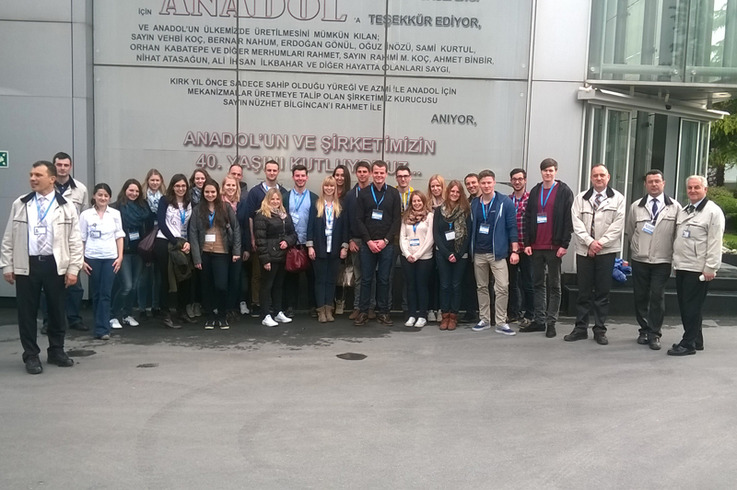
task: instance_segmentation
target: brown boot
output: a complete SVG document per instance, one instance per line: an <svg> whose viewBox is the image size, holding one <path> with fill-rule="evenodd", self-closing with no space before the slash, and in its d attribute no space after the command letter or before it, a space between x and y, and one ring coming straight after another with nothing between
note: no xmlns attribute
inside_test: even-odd
<svg viewBox="0 0 737 490"><path fill-rule="evenodd" d="M333 315L333 307L331 306L324 306L323 308L327 322L333 322L336 320L335 319Z"/></svg>
<svg viewBox="0 0 737 490"><path fill-rule="evenodd" d="M322 306L318 308L317 307L318 320L321 324L327 322L326 313L326 306Z"/></svg>
<svg viewBox="0 0 737 490"><path fill-rule="evenodd" d="M360 310L356 308L352 312L349 316L348 318L351 320L355 320L359 315L360 314Z"/></svg>
<svg viewBox="0 0 737 490"><path fill-rule="evenodd" d="M450 317L450 313L446 312L442 312L442 320L439 327L440 330L446 330L448 327L448 325Z"/></svg>
<svg viewBox="0 0 737 490"><path fill-rule="evenodd" d="M449 316L449 320L447 328L447 330L455 330L457 326L457 313L450 313Z"/></svg>

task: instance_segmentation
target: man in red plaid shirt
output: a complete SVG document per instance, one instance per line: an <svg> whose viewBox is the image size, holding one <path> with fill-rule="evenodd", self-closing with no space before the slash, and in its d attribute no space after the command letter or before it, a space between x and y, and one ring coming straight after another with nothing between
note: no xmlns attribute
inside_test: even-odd
<svg viewBox="0 0 737 490"><path fill-rule="evenodd" d="M534 313L534 302L533 281L531 263L531 258L524 254L520 254L518 264L513 265L508 262L509 272L509 301L507 314L509 322L518 322L521 327L526 327L531 324ZM518 241L521 251L524 247L524 228L525 212L530 194L526 191L527 177L526 170L519 168L515 168L510 173L510 181L514 192L509 195L515 206L518 232Z"/></svg>

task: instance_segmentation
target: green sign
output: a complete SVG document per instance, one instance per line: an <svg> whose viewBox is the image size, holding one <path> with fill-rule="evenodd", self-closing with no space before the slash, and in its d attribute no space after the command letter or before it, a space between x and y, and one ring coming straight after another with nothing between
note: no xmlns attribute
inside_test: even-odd
<svg viewBox="0 0 737 490"><path fill-rule="evenodd" d="M7 151L0 151L0 168L7 168L9 165L9 155Z"/></svg>

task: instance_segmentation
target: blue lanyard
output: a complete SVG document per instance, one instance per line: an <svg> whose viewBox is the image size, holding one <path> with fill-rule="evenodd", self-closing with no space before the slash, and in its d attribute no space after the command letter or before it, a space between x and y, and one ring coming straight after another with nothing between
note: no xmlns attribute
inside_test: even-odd
<svg viewBox="0 0 737 490"><path fill-rule="evenodd" d="M374 188L374 187L373 183L371 186L371 190L373 198L375 202L377 209L379 208L383 201L386 196L386 192L384 189L384 194L381 199L380 201L377 201Z"/></svg>
<svg viewBox="0 0 737 490"><path fill-rule="evenodd" d="M37 196L34 196L34 197L36 204L38 216L38 219L39 223L43 222L48 213L52 206L55 200L56 195L54 192L54 195L42 216L41 213L41 208L39 205Z"/></svg>
<svg viewBox="0 0 737 490"><path fill-rule="evenodd" d="M214 211L210 213L209 213L208 217L209 223L209 227L212 228L214 223L215 212Z"/></svg>
<svg viewBox="0 0 737 490"><path fill-rule="evenodd" d="M409 197L411 193L411 188L407 190L407 192L402 194L402 209L406 209L409 201Z"/></svg>
<svg viewBox="0 0 737 490"><path fill-rule="evenodd" d="M299 211L308 192L309 191L305 190L302 195L301 198L296 206L296 212L299 213ZM293 190L291 191L293 195L296 195L295 191Z"/></svg>
<svg viewBox="0 0 737 490"><path fill-rule="evenodd" d="M332 228L333 220L333 207L332 203L328 204L329 203L325 203L325 209L326 221L328 228Z"/></svg>
<svg viewBox="0 0 737 490"><path fill-rule="evenodd" d="M550 189L548 191L547 197L546 197L544 201L543 202L544 188L541 188L540 196L541 202L541 210L544 210L547 203L553 190L557 183L558 182L554 182Z"/></svg>
<svg viewBox="0 0 737 490"><path fill-rule="evenodd" d="M418 223L416 223L411 226L413 226L413 230L414 234L416 234L416 230L417 230Z"/></svg>
<svg viewBox="0 0 737 490"><path fill-rule="evenodd" d="M179 208L179 212L181 221L181 223L183 226L186 222L186 209L184 208Z"/></svg>
<svg viewBox="0 0 737 490"><path fill-rule="evenodd" d="M488 205L488 211L486 204L485 206L482 200L480 200L480 202L482 209L484 222L487 222L487 213L490 213L492 205L493 205L496 195L495 193L494 196Z"/></svg>

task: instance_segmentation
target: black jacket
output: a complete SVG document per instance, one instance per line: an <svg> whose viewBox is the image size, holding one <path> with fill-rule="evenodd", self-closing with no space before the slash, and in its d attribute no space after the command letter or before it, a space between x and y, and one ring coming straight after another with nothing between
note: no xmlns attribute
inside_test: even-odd
<svg viewBox="0 0 737 490"><path fill-rule="evenodd" d="M434 210L435 214L433 221L433 234L435 246L438 255L446 260L453 254L459 259L463 257L463 255L468 253L470 236L472 232L472 222L470 214L466 217L466 225L467 233L464 240L461 244L459 252L455 252L455 240L451 241L447 241L444 234L450 230L449 223L442 215L441 209L442 205Z"/></svg>
<svg viewBox="0 0 737 490"><path fill-rule="evenodd" d="M386 239L393 244L398 237L401 225L401 197L396 188L389 186L385 183L383 189L377 192L374 183L360 191L356 206L356 211L354 220L355 236L363 239L365 241ZM372 219L372 213L377 207L377 202L382 202L378 207L383 213L381 220ZM374 193L376 197L374 201Z"/></svg>
<svg viewBox="0 0 737 490"><path fill-rule="evenodd" d="M259 212L254 216L254 232L256 244L258 249L259 259L262 266L268 263L282 263L286 262L286 257L287 249L280 249L280 241L286 241L289 246L295 246L297 238L292 222L291 218L288 213L284 219L274 214L269 218Z"/></svg>
<svg viewBox="0 0 737 490"><path fill-rule="evenodd" d="M569 247L573 229L572 222L571 212L574 196L570 188L562 181L556 180L558 188L556 192L552 215L553 231L552 241L553 245L567 249ZM537 226L537 217L539 206L542 183L538 183L530 192L525 214L524 237L524 247L532 246L536 238Z"/></svg>
<svg viewBox="0 0 737 490"><path fill-rule="evenodd" d="M341 248L348 248L349 232L349 223L346 210L342 208L340 216L334 218L333 227L331 250L330 254L327 253L327 238L325 234L326 224L325 212L320 218L316 216L316 209L314 215L310 219L310 226L307 232L307 241L306 246L314 248L316 257L321 258L335 258L339 257Z"/></svg>

